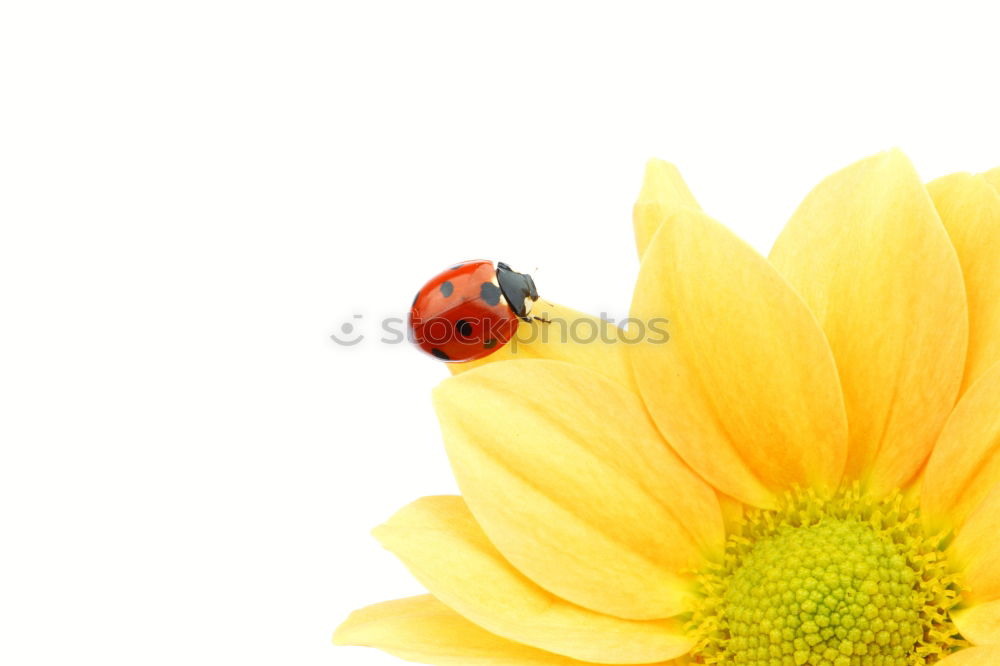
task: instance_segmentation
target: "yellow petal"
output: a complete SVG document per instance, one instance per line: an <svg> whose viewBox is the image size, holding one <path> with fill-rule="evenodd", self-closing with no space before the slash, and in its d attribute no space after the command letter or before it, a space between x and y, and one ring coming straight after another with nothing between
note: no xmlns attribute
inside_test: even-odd
<svg viewBox="0 0 1000 666"><path fill-rule="evenodd" d="M509 641L486 631L456 613L430 595L424 595L380 603L357 610L334 633L334 644L375 647L402 659L444 666L509 666L514 663L523 666L584 666L588 663Z"/></svg>
<svg viewBox="0 0 1000 666"><path fill-rule="evenodd" d="M716 494L673 453L659 435L637 396L593 371L558 361L526 360L492 364L443 382L434 393L447 450L460 488L474 515L497 548L520 570L547 590L588 609L632 619L652 619L672 616L684 610L690 579L682 573L702 566L705 557L720 557L724 539L722 518Z"/></svg>
<svg viewBox="0 0 1000 666"><path fill-rule="evenodd" d="M673 164L657 159L650 159L646 166L642 187L633 209L633 222L638 253L640 258L644 255L646 248L660 225L664 221L679 208L685 207L700 211L699 206L677 169Z"/></svg>
<svg viewBox="0 0 1000 666"><path fill-rule="evenodd" d="M961 527L968 515L986 496L989 491L1000 479L1000 364L996 364L972 386L955 408L945 425L924 471L923 487L921 493L922 516L930 531Z"/></svg>
<svg viewBox="0 0 1000 666"><path fill-rule="evenodd" d="M998 167L993 169L982 174L987 181L995 189L1000 193L1000 167Z"/></svg>
<svg viewBox="0 0 1000 666"><path fill-rule="evenodd" d="M727 534L731 533L737 530L742 523L745 516L745 505L738 500L722 493L717 492L717 495L722 513Z"/></svg>
<svg viewBox="0 0 1000 666"><path fill-rule="evenodd" d="M928 183L927 188L955 248L963 271L969 308L969 343L963 383L963 392L990 367L1000 360L1000 261L1000 195L982 175L954 174Z"/></svg>
<svg viewBox="0 0 1000 666"><path fill-rule="evenodd" d="M961 635L976 645L1000 645L1000 600L995 601L977 604L951 613L952 618ZM1000 663L999 659L995 663Z"/></svg>
<svg viewBox="0 0 1000 666"><path fill-rule="evenodd" d="M974 647L961 650L951 655L937 663L941 666L995 666L1000 663L1000 648L991 647Z"/></svg>
<svg viewBox="0 0 1000 666"><path fill-rule="evenodd" d="M962 583L964 588L963 599L964 603L972 604L1000 600L1000 483L996 483L990 490L983 501L970 513L968 518L959 531L949 550L949 558L963 574Z"/></svg>
<svg viewBox="0 0 1000 666"><path fill-rule="evenodd" d="M515 337L507 344L488 356L471 362L446 364L453 375L499 361L537 358L570 362L598 372L634 390L634 384L625 349L629 343L618 326L605 320L562 306L539 300L533 309L532 315L546 319L548 323L538 321L522 322Z"/></svg>
<svg viewBox="0 0 1000 666"><path fill-rule="evenodd" d="M763 507L775 506L775 493L796 485L834 489L840 479L846 454L846 417L833 357L817 323L804 304L766 260L720 224L701 213L682 208L660 227L643 257L630 315L643 322L662 316L670 320L668 343L628 345L637 384L645 403L664 436L687 462L721 491L744 502Z"/></svg>
<svg viewBox="0 0 1000 666"><path fill-rule="evenodd" d="M845 479L861 479L875 496L905 485L923 464L957 397L965 361L968 319L961 269L953 248L930 199L908 159L897 150L863 160L827 178L806 197L774 245L769 259L802 296L819 319L836 359L845 396L850 430L850 448Z"/></svg>
<svg viewBox="0 0 1000 666"><path fill-rule="evenodd" d="M678 622L670 620L645 622L620 619L586 610L562 600L534 584L507 562L485 536L460 496L425 497L404 508L373 532L382 544L400 558L417 578L442 602L484 629L504 638L582 660L604 663L644 663L669 659L686 653L692 642L682 635Z"/></svg>

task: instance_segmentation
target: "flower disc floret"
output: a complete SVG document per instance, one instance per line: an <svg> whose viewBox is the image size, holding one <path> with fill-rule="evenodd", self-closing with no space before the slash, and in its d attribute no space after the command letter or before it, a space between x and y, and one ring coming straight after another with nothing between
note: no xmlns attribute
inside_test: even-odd
<svg viewBox="0 0 1000 666"><path fill-rule="evenodd" d="M914 511L904 511L901 497L878 503L866 501L855 491L825 502L811 495L792 497L781 511L757 511L747 517L727 545L726 562L701 576L703 596L690 626L702 636L696 652L705 662L752 666L903 666L932 663L963 644L947 614L959 599L956 577L950 575L938 539L924 537Z"/></svg>

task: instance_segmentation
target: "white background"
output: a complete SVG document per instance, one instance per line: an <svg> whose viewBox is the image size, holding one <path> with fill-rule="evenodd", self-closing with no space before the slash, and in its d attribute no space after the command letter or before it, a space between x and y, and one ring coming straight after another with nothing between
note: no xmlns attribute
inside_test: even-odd
<svg viewBox="0 0 1000 666"><path fill-rule="evenodd" d="M20 666L39 664L392 664L396 660L371 650L329 646L331 630L356 606L421 592L405 570L367 535L370 528L419 495L455 492L428 397L445 368L404 345L379 345L379 318L401 316L422 281L455 261L476 257L504 260L534 273L544 297L579 309L625 316L636 271L629 215L646 158L655 155L677 163L704 207L764 252L804 194L825 174L883 148L902 146L927 179L955 170L983 170L1000 164L997 16L981 5L898 3L489 3L174 2L5 3L0 10L0 445L0 662ZM347 320L368 337L354 348L338 347L328 338Z"/></svg>

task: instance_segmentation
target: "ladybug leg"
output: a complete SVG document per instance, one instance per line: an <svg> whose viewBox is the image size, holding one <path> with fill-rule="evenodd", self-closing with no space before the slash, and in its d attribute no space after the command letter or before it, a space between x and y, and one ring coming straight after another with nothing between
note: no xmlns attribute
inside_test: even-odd
<svg viewBox="0 0 1000 666"><path fill-rule="evenodd" d="M548 319L543 317L536 316L532 316L530 319L534 321L536 321L548 324L552 321Z"/></svg>

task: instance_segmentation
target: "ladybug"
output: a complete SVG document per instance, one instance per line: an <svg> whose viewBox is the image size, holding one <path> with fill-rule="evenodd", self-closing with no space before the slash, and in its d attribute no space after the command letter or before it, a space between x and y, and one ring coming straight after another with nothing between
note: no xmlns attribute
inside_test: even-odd
<svg viewBox="0 0 1000 666"><path fill-rule="evenodd" d="M443 361L452 362L470 361L489 355L504 345L515 335L520 321L532 321L530 314L533 304L540 297L530 275L516 272L503 262L498 262L495 269L492 260L470 260L453 266L429 280L414 298L408 321L411 338L421 350Z"/></svg>

